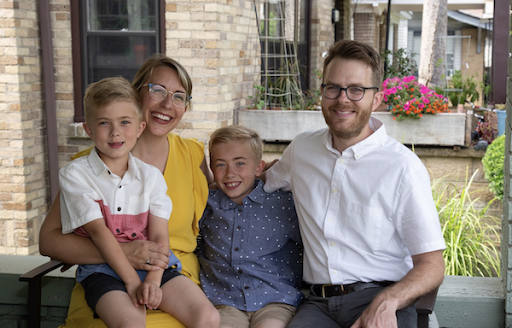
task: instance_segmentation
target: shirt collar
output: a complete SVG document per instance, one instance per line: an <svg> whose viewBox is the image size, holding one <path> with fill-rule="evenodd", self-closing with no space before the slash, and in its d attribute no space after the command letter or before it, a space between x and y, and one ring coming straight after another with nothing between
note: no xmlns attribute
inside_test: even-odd
<svg viewBox="0 0 512 328"><path fill-rule="evenodd" d="M370 128L374 131L370 136L356 144L346 149L343 154L348 156L353 157L357 160L369 153L373 150L378 147L385 141L387 134L385 128L384 123L375 117L371 116L369 120L369 124ZM333 140L331 132L327 128L325 135L324 141L324 145L332 152L339 153L333 146L332 141Z"/></svg>
<svg viewBox="0 0 512 328"><path fill-rule="evenodd" d="M102 160L99 156L98 152L96 147L93 147L88 157L88 161L92 169L93 173L97 176L99 176L106 172L110 172L108 167ZM127 173L133 176L139 180L141 180L141 176L140 169L135 162L135 158L129 152L128 165L128 169Z"/></svg>
<svg viewBox="0 0 512 328"><path fill-rule="evenodd" d="M243 203L250 202L261 204L263 203L266 194L263 189L264 183L260 180L256 178L254 185L254 189L244 198ZM219 189L218 189L213 192L214 197L218 197L219 201L219 205L223 210L227 210L231 208L235 208L239 206L239 205L228 197Z"/></svg>

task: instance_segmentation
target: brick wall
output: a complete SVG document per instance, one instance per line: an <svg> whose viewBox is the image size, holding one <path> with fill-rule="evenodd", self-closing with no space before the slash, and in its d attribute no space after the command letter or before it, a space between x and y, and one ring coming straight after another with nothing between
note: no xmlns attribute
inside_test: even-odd
<svg viewBox="0 0 512 328"><path fill-rule="evenodd" d="M380 30L381 28L378 22L378 17L371 13L356 13L354 16L354 40L356 40L367 43L379 51L380 47ZM385 32L385 26L384 28L384 34Z"/></svg>
<svg viewBox="0 0 512 328"><path fill-rule="evenodd" d="M252 1L235 0L231 1L196 2L192 1L166 1L166 30L167 54L182 63L190 74L194 84L193 97L191 109L185 114L182 124L178 129L183 128L179 134L205 141L215 129L232 123L233 110L247 105L248 95L253 94L253 84L259 83L260 63L260 52L254 5Z"/></svg>
<svg viewBox="0 0 512 328"><path fill-rule="evenodd" d="M0 9L2 13L0 20L0 95L0 166L0 253L9 254L29 254L37 251L38 233L41 221L48 208L48 195L46 171L44 113L42 108L41 81L41 71L37 9L37 0L25 1L0 1Z"/></svg>
<svg viewBox="0 0 512 328"><path fill-rule="evenodd" d="M322 55L334 42L334 25L331 20L331 12L334 7L334 0L319 0L313 2L311 17L312 15L310 54L311 52L311 67L309 68L311 73L310 80L311 89L318 88L320 87L320 82L313 73L315 69L323 70L323 64L324 60Z"/></svg>

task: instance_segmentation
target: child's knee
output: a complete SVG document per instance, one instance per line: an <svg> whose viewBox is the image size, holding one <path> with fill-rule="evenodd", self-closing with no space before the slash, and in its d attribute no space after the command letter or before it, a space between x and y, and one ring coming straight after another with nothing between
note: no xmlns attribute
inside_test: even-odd
<svg viewBox="0 0 512 328"><path fill-rule="evenodd" d="M220 325L220 315L216 308L212 305L208 304L210 306L206 306L200 311L201 315L199 316L198 321L197 327L207 327L218 328Z"/></svg>

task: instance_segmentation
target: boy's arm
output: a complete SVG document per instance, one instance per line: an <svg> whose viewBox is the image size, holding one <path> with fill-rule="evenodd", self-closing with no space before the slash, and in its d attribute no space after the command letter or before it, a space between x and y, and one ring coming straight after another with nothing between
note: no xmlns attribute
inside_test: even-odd
<svg viewBox="0 0 512 328"><path fill-rule="evenodd" d="M144 281L137 290L137 297L140 304L145 304L150 309L157 309L161 302L162 298L161 283L164 270L161 269L148 272ZM148 239L169 249L168 220L154 215L154 214L149 213L148 225L149 237Z"/></svg>
<svg viewBox="0 0 512 328"><path fill-rule="evenodd" d="M112 233L107 227L103 218L101 218L88 223L83 226L84 230L88 233L91 239L103 257L125 284L129 295L131 298L135 306L138 306L136 294L137 288L141 282L139 277L134 268L132 267L116 239Z"/></svg>

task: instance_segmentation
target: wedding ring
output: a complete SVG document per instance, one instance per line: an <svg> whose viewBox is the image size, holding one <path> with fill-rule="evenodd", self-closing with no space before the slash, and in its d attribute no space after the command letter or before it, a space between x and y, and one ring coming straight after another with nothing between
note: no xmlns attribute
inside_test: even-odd
<svg viewBox="0 0 512 328"><path fill-rule="evenodd" d="M146 260L146 264L150 265L150 262L151 258L148 258L147 262Z"/></svg>

